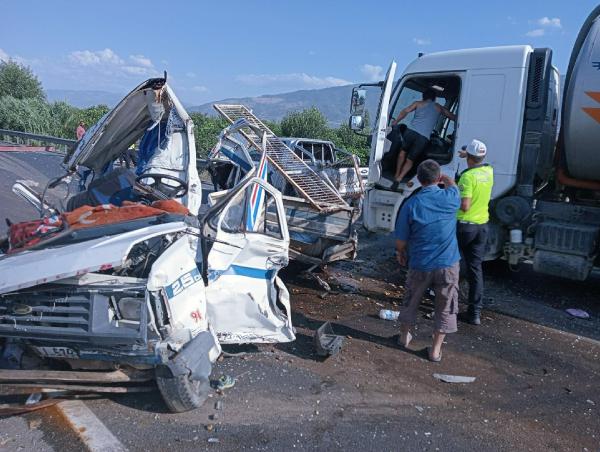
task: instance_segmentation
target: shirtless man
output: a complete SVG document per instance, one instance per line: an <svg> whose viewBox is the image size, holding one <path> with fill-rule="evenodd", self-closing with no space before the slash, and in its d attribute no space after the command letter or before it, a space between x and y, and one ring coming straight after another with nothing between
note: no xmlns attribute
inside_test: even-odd
<svg viewBox="0 0 600 452"><path fill-rule="evenodd" d="M410 112L414 112L414 116L409 126L403 135L404 141L403 147L399 152L394 179L396 185L403 179L413 166L415 161L419 158L426 147L429 141L430 136L436 125L441 114L454 122L457 116L436 102L436 94L434 90L430 88L423 92L422 97L423 101L416 101L401 111L398 116L391 124L392 126L396 125L407 116Z"/></svg>
<svg viewBox="0 0 600 452"><path fill-rule="evenodd" d="M80 121L77 128L76 127L76 132L77 140L81 140L81 139L85 134L86 130L84 126L85 126L85 123L82 121Z"/></svg>

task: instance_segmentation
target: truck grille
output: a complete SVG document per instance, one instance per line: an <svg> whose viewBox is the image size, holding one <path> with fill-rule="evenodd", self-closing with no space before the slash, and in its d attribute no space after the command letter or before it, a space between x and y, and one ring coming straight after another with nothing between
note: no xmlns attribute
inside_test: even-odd
<svg viewBox="0 0 600 452"><path fill-rule="evenodd" d="M35 340L45 340L63 343L102 344L107 345L132 344L146 339L146 310L142 308L141 323L137 326L120 326L116 323L110 307L109 296L96 292L79 292L53 291L14 293L0 298L0 337L11 337Z"/></svg>
<svg viewBox="0 0 600 452"><path fill-rule="evenodd" d="M17 295L12 297L0 306L0 332L12 333L12 335L36 338L40 335L47 336L57 336L57 338L67 339L73 336L82 336L89 332L90 310L90 299L81 295L55 294L39 294L34 297L30 295L22 298Z"/></svg>
<svg viewBox="0 0 600 452"><path fill-rule="evenodd" d="M540 55L535 58L533 70L533 78L529 95L530 96L529 101L537 104L540 100L540 95L541 83L543 76L543 72L545 59L543 55Z"/></svg>

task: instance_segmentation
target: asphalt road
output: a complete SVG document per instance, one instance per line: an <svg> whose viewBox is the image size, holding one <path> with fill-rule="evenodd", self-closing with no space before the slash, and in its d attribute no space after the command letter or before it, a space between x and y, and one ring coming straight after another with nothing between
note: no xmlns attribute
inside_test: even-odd
<svg viewBox="0 0 600 452"><path fill-rule="evenodd" d="M403 295L404 273L394 262L391 238L362 234L357 262L332 265L321 275L334 289L328 294L296 265L281 272L290 291L297 336L295 343L231 349L248 353L215 363L213 378L226 374L237 377L237 385L221 394L213 393L203 408L184 414L169 414L157 393L96 398L84 402L125 446L131 450L356 450L600 450L600 282L597 276L582 284L534 274L526 265L516 274L497 263L486 266L487 309L481 327L459 324L459 333L447 337L442 364L429 363L422 353L431 335L431 301L425 300L421 310L416 339L410 351L402 351L395 345L398 324L377 318L380 308L397 309ZM0 450L80 450L81 444L53 409L23 416L0 419ZM315 356L312 335L325 320L332 321L335 332L346 337L341 354L323 361ZM447 384L434 379L433 373L472 376L477 380L468 384ZM563 311L568 307L584 308L592 315L590 320L574 319Z"/></svg>
<svg viewBox="0 0 600 452"><path fill-rule="evenodd" d="M18 181L30 181L29 186L42 195L46 184L50 179L64 174L62 163L63 156L57 153L43 152L12 152L0 152L0 235L6 233L7 228L5 220L7 218L13 222L26 221L40 216L33 206L12 192L12 185ZM47 196L48 201L59 206L61 198L66 195L65 187L61 186L55 190L48 191Z"/></svg>

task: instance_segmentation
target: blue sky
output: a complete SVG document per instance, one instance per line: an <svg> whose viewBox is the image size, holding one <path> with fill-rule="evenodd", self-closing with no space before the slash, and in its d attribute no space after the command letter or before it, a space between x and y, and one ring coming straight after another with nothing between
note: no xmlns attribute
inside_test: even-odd
<svg viewBox="0 0 600 452"><path fill-rule="evenodd" d="M311 1L249 1L226 0L205 2L107 0L90 2L3 0L0 32L0 59L12 58L30 66L48 89L96 89L124 93L146 78L166 70L179 96L184 102L195 104L230 97L250 96L324 87L377 79L393 58L403 67L421 51L426 53L450 49L515 44L527 44L554 49L554 64L564 73L572 46L581 25L597 2L586 0L567 0L439 1Z"/></svg>

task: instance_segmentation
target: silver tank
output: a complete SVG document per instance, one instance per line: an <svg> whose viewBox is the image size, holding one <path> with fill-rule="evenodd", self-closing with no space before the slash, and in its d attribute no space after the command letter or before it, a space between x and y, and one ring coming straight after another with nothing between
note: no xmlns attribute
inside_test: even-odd
<svg viewBox="0 0 600 452"><path fill-rule="evenodd" d="M575 43L569 64L565 84L562 115L564 139L564 149L568 171L574 178L583 179L600 180L600 7L596 7L584 24Z"/></svg>

